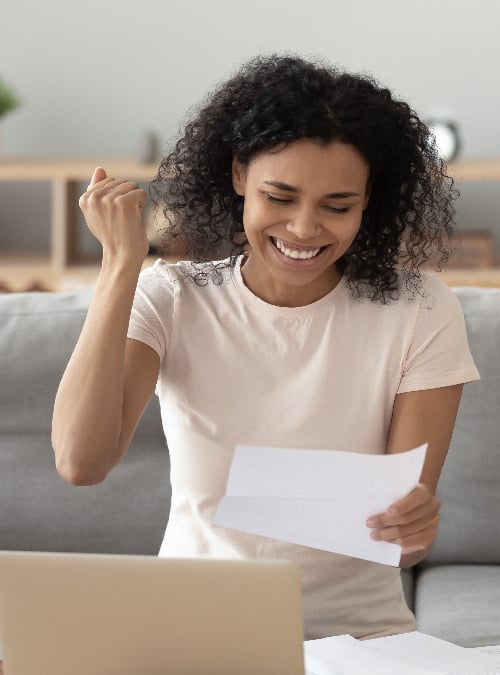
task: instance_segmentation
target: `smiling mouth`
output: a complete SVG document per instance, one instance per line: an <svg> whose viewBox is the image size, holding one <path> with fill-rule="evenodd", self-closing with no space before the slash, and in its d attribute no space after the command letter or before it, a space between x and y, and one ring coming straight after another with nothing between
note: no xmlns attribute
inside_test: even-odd
<svg viewBox="0 0 500 675"><path fill-rule="evenodd" d="M308 260L316 257L327 247L325 246L314 248L297 248L291 247L289 243L281 240L275 237L270 237L272 243L284 256L296 260Z"/></svg>

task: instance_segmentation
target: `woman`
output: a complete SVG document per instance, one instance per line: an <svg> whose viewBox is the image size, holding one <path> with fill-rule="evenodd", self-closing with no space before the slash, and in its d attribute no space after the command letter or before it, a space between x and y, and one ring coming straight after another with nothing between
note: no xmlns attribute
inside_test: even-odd
<svg viewBox="0 0 500 675"><path fill-rule="evenodd" d="M434 494L450 441L463 383L479 377L469 354L460 306L453 293L436 278L419 272L433 254L446 258L446 240L452 232L454 192L426 128L410 108L372 80L292 57L272 56L251 61L209 96L187 125L173 151L163 160L150 192L169 222L169 238L178 236L194 261L170 264L163 260L139 274L149 247L140 215L146 198L135 183L106 176L104 168L97 168L80 203L89 227L103 246L102 268L82 334L63 377L55 403L53 437L58 472L72 484L100 483L125 452L144 409L156 387L171 458L172 504L160 556L285 557L298 565L302 577L306 639L344 633L367 638L415 629L414 619L403 599L399 569L213 526L214 511L224 491L235 444L340 450L382 454L405 451L427 441L429 447L420 482L412 492L366 522L373 538L402 545L401 567L424 559L437 535L439 503Z"/></svg>

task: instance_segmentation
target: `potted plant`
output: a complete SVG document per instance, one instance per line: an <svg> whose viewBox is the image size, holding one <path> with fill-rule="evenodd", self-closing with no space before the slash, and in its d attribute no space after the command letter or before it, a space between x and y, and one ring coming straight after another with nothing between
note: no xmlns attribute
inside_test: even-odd
<svg viewBox="0 0 500 675"><path fill-rule="evenodd" d="M1 144L1 124L3 116L16 108L20 105L20 102L13 90L5 81L0 78L0 146Z"/></svg>
<svg viewBox="0 0 500 675"><path fill-rule="evenodd" d="M11 111L18 107L20 103L17 97L14 92L7 84L7 83L0 78L0 119L6 114Z"/></svg>

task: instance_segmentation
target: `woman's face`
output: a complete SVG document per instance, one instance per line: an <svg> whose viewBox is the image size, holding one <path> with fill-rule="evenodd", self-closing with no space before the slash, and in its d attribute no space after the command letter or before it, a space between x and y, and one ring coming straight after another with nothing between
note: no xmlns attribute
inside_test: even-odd
<svg viewBox="0 0 500 675"><path fill-rule="evenodd" d="M288 145L259 154L246 165L233 161L233 183L236 193L244 197L243 223L250 249L249 256L242 270L246 285L258 296L269 303L282 306L300 306L312 303L327 294L339 282L340 275L334 263L347 251L359 229L363 212L368 202L369 167L365 159L355 147L336 141L325 145L310 139L301 139Z"/></svg>

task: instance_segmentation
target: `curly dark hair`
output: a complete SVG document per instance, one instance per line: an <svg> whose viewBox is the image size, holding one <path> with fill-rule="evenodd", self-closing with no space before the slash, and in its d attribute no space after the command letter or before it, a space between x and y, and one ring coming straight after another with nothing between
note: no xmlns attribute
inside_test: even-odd
<svg viewBox="0 0 500 675"><path fill-rule="evenodd" d="M438 266L448 258L455 212L453 201L458 194L437 153L433 137L426 126L408 104L395 99L387 88L382 87L370 76L346 73L328 64L308 61L293 55L259 56L242 66L236 74L213 91L193 113L175 147L162 161L150 188L151 200L161 208L168 222L164 253L168 253L168 243L179 237L193 261L209 261L223 250L232 264L243 249L241 240L243 200L233 189L231 168L234 155L241 164L247 164L260 152L303 138L311 138L326 144L335 140L356 146L369 164L370 199L355 240L336 265L344 274L353 294L383 302L398 297L402 282L414 291L419 287L421 266L431 260ZM207 275L199 269L193 273L200 283L207 283Z"/></svg>

